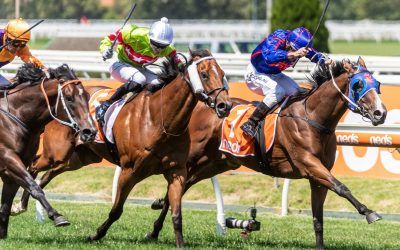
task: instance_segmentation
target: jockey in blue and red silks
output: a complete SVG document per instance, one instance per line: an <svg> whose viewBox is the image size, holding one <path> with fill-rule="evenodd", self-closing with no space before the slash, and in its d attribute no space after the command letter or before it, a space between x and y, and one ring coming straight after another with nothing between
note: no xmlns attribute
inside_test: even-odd
<svg viewBox="0 0 400 250"><path fill-rule="evenodd" d="M299 85L292 79L281 72L294 64L298 59L305 56L312 62L322 64L330 64L334 62L317 51L313 47L313 41L312 36L308 30L302 26L291 31L280 29L276 30L263 40L253 51L251 57L251 62L248 66L245 76L245 80L249 89L258 94L265 96L263 100L257 107L249 119L241 127L245 134L251 137L255 137L257 125L275 105L281 101L286 94L288 96L297 94L300 89Z"/></svg>

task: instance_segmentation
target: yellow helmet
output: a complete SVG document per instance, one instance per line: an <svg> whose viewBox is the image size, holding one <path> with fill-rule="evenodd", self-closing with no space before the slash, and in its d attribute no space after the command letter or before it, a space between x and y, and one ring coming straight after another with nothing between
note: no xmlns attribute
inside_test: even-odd
<svg viewBox="0 0 400 250"><path fill-rule="evenodd" d="M5 27L6 34L7 38L15 40L14 39L22 40L28 42L30 39L30 31L29 31L24 34L23 33L30 28L28 24L21 18L17 18L19 19L10 20Z"/></svg>

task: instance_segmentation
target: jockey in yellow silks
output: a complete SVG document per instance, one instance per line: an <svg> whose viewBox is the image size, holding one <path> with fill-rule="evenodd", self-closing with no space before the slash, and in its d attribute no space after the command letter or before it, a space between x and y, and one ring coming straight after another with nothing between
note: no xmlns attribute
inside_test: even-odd
<svg viewBox="0 0 400 250"><path fill-rule="evenodd" d="M166 17L164 17L160 20L155 22L151 25L150 29L145 27L139 27L133 24L125 26L123 29L107 36L100 42L100 50L104 60L112 58L109 68L110 73L113 78L123 83L110 98L99 106L96 111L96 119L102 121L106 111L111 104L117 100L123 97L123 95L129 92L138 92L142 90L144 86L148 84L155 87L161 85L157 75L145 68L146 65L155 62L158 58L167 57L173 58L178 67L184 65L176 56L176 48L172 45L173 37L173 30ZM113 50L112 45L115 40L118 45L116 49L117 56L113 58Z"/></svg>
<svg viewBox="0 0 400 250"><path fill-rule="evenodd" d="M17 18L19 19L10 20L7 24L4 29L0 29L0 46L10 43L6 46L0 50L0 68L9 63L13 61L16 56L20 57L22 61L26 63L30 63L34 64L37 68L44 68L44 64L38 59L31 54L27 44L29 42L31 33L29 32L23 33L30 28L28 24L21 18ZM11 86L11 83L4 77L0 74L0 89L6 89Z"/></svg>

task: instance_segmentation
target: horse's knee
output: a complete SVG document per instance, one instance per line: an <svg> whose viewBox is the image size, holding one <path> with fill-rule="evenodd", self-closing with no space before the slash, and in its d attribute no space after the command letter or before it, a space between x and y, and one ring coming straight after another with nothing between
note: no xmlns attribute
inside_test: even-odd
<svg viewBox="0 0 400 250"><path fill-rule="evenodd" d="M181 213L177 214L172 214L172 219L174 230L182 230L182 218Z"/></svg>
<svg viewBox="0 0 400 250"><path fill-rule="evenodd" d="M352 193L351 192L344 184L336 180L334 180L333 183L333 190L339 195L343 197L345 197Z"/></svg>
<svg viewBox="0 0 400 250"><path fill-rule="evenodd" d="M323 224L319 221L315 219L314 220L313 222L314 228L315 233L322 233L323 231Z"/></svg>

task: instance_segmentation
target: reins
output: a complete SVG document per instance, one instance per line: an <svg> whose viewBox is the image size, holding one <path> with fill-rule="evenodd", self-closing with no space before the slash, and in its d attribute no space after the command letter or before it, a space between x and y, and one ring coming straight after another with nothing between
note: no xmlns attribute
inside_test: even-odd
<svg viewBox="0 0 400 250"><path fill-rule="evenodd" d="M44 88L44 82L47 78L43 78L43 79L40 86L42 92L45 98L49 112L53 119L64 125L65 125L74 129L76 133L79 132L79 127L77 123L72 116L70 110L69 110L67 105L66 105L64 96L62 92L62 89L66 86L73 83L78 83L81 81L77 79L65 81L61 79L58 84L57 91L57 96L56 109L58 105L58 100L60 99L64 109L68 117L69 121L69 122L64 121L58 118L53 114L49 100Z"/></svg>

